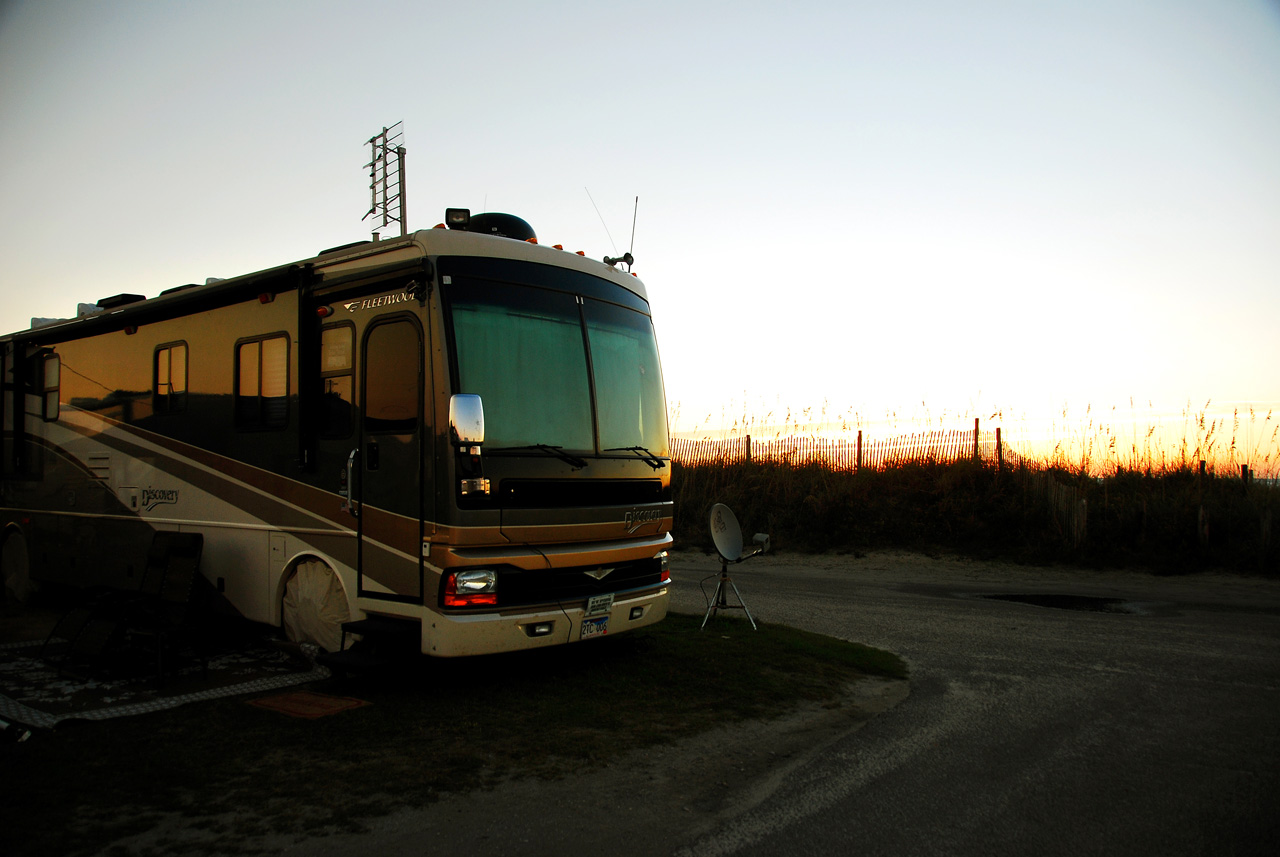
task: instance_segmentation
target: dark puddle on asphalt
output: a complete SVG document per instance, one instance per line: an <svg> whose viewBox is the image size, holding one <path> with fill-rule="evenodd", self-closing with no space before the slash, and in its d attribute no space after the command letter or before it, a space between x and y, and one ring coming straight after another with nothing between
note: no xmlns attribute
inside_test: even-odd
<svg viewBox="0 0 1280 857"><path fill-rule="evenodd" d="M1091 612L1137 615L1154 615L1157 605L1152 603L1129 601L1113 598L1090 596L1040 593L1042 594L991 594L978 596L987 599L1009 601L1043 607L1058 609Z"/></svg>

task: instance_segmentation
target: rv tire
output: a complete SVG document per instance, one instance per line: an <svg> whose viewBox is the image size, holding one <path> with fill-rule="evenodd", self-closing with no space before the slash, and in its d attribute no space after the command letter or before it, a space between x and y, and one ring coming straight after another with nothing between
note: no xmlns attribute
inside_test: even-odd
<svg viewBox="0 0 1280 857"><path fill-rule="evenodd" d="M285 587L281 612L283 629L288 639L296 643L311 643L328 652L338 651L342 645L342 626L349 618L349 606L345 590L339 576L329 565L319 559L305 559L297 563Z"/></svg>

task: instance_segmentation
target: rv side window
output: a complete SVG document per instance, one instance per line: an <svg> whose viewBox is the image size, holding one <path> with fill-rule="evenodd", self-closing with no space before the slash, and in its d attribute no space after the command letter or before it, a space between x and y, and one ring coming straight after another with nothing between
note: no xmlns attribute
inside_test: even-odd
<svg viewBox="0 0 1280 857"><path fill-rule="evenodd" d="M46 356L42 362L42 416L45 421L54 421L58 419L59 413L60 363L60 359L56 354Z"/></svg>
<svg viewBox="0 0 1280 857"><path fill-rule="evenodd" d="M174 413L185 409L187 386L187 344L182 342L166 344L158 348L155 354L153 407L154 413Z"/></svg>
<svg viewBox="0 0 1280 857"><path fill-rule="evenodd" d="M287 336L279 335L238 343L236 357L235 418L237 428L245 430L280 429L288 424L288 367L289 345Z"/></svg>
<svg viewBox="0 0 1280 857"><path fill-rule="evenodd" d="M420 402L419 395L421 384L417 368L421 362L419 330L409 321L399 320L371 327L366 339L363 375L364 430L368 432L412 433L417 430Z"/></svg>
<svg viewBox="0 0 1280 857"><path fill-rule="evenodd" d="M320 434L325 437L348 437L352 431L354 326L349 324L327 326L321 330L321 375L324 393L321 415Z"/></svg>

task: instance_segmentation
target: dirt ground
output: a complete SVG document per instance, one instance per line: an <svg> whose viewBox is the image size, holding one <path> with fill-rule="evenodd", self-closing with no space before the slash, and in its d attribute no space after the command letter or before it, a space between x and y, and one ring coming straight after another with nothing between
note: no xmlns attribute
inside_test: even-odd
<svg viewBox="0 0 1280 857"><path fill-rule="evenodd" d="M607 767L574 773L557 780L511 780L487 792L446 796L430 806L403 810L367 821L367 833L304 837L243 838L243 850L296 855L341 855L372 850L382 854L458 853L554 855L588 844L607 853L668 854L734 818L741 818L767 803L787 775L822 755L824 750L909 697L909 682L868 679L854 684L836 704L803 707L778 720L725 726L699 736L630 755ZM879 552L864 556L826 555L768 555L735 568L735 577L757 621L786 620L774 613L761 572L785 576L791 573L813 585L832 575L898 591L956 586L1024 592L1083 592L1156 604L1160 602L1233 603L1277 600L1276 582L1230 575L1198 575L1188 578L1156 577L1144 572L1095 571L1071 568L1044 569L899 552ZM714 557L693 553L673 556L673 609L701 615L719 566ZM209 852L201 848L202 832L186 829L178 816L140 836L114 844L124 853ZM883 645L872 631L864 643ZM224 829L235 830L238 819L229 817Z"/></svg>
<svg viewBox="0 0 1280 857"><path fill-rule="evenodd" d="M366 833L305 837L236 837L241 820L233 815L194 830L177 814L141 835L110 844L122 854L211 853L208 830L222 830L221 841L236 840L241 852L301 855L345 855L375 848L381 854L420 854L425 846L439 853L520 854L562 854L588 841L610 853L669 854L681 844L768 799L782 778L832 741L860 728L871 718L907 698L908 682L870 677L854 684L837 702L803 707L780 719L731 725L688 739L634 753L600 769L586 770L555 780L513 779L485 793L446 795L434 804L368 820ZM705 569L719 569L710 558L698 553L677 562L679 610L701 614L702 597L695 583ZM8 616L1 624L0 639L29 639L41 635L57 612L39 611L13 623Z"/></svg>
<svg viewBox="0 0 1280 857"><path fill-rule="evenodd" d="M32 641L44 639L60 615L57 610L48 607L30 608L19 608L13 605L5 605L0 615L0 644Z"/></svg>
<svg viewBox="0 0 1280 857"><path fill-rule="evenodd" d="M680 846L767 801L784 777L838 738L846 736L908 696L907 681L873 678L857 682L836 704L806 706L780 719L725 726L692 738L632 754L603 768L578 772L556 780L516 779L485 792L447 795L429 806L402 810L367 822L368 832L302 838L287 836L240 839L241 852L316 856L373 853L390 857L425 853L503 855L561 855L581 849L588 841L594 853L668 856ZM144 834L112 844L121 853L213 853L202 847L203 831L191 830L176 816ZM210 826L234 832L238 820L231 815Z"/></svg>

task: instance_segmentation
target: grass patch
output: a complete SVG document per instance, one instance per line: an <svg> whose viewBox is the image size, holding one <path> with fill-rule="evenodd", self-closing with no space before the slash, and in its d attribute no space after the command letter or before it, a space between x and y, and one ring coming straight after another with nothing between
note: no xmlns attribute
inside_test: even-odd
<svg viewBox="0 0 1280 857"><path fill-rule="evenodd" d="M721 617L700 632L701 617L673 615L657 626L603 640L533 652L460 660L418 659L394 680L330 679L313 689L369 700L372 705L313 720L295 719L245 704L243 699L216 700L149 715L99 722L66 723L23 744L0 746L0 829L5 831L7 854L35 856L101 853L119 838L151 829L160 818L178 816L184 829L201 831L205 848L231 853L245 850L246 838L266 832L292 834L361 829L362 820L403 806L427 804L443 793L483 788L509 776L554 776L606 763L632 750L688 736L728 721L778 716L802 702L830 700L863 674L905 677L905 664L891 653L779 626L763 625L757 634L742 620ZM157 854L187 853L191 844L159 843Z"/></svg>

